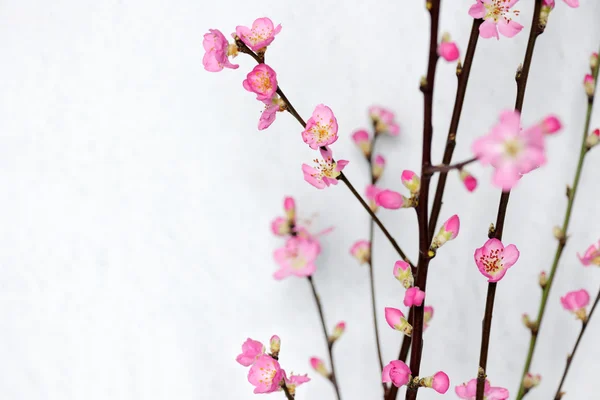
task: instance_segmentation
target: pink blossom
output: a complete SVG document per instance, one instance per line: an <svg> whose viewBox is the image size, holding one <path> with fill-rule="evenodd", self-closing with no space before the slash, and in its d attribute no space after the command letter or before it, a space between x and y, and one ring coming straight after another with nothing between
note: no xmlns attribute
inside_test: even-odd
<svg viewBox="0 0 600 400"><path fill-rule="evenodd" d="M572 8L576 8L579 7L579 0L563 0L568 6ZM544 5L548 6L552 8L555 6L555 0L542 0L544 1Z"/></svg>
<svg viewBox="0 0 600 400"><path fill-rule="evenodd" d="M476 400L477 379L471 379L468 383L464 383L455 387L455 391L459 398L465 400ZM484 386L484 400L507 400L509 397L509 392L507 389L499 387L491 387L489 382L490 381L486 380Z"/></svg>
<svg viewBox="0 0 600 400"><path fill-rule="evenodd" d="M434 238L431 246L431 250L435 251L436 250L447 242L456 238L459 232L460 228L460 220L457 215L453 215L443 224L438 233Z"/></svg>
<svg viewBox="0 0 600 400"><path fill-rule="evenodd" d="M325 377L329 377L329 373L325 366L323 361L319 358L315 357L311 357L310 360L311 367L318 373Z"/></svg>
<svg viewBox="0 0 600 400"><path fill-rule="evenodd" d="M378 106L371 106L369 109L369 114L374 124L376 133L387 133L393 136L398 136L400 132L400 127L395 121L395 116L393 112L388 109Z"/></svg>
<svg viewBox="0 0 600 400"><path fill-rule="evenodd" d="M438 371L434 376L424 378L424 386L432 388L437 392L441 394L445 394L450 386L450 383L448 375L442 371Z"/></svg>
<svg viewBox="0 0 600 400"><path fill-rule="evenodd" d="M477 187L478 183L476 178L463 168L460 172L460 178L463 183L465 187L469 192L473 192Z"/></svg>
<svg viewBox="0 0 600 400"><path fill-rule="evenodd" d="M257 341L248 338L242 345L242 353L236 357L236 361L243 366L247 367L253 364L259 357L263 355L265 351L265 347L261 342Z"/></svg>
<svg viewBox="0 0 600 400"><path fill-rule="evenodd" d="M433 307L429 306L425 306L424 309L424 316L423 331L425 331L429 325L428 325L430 320L432 319L434 312L434 311Z"/></svg>
<svg viewBox="0 0 600 400"><path fill-rule="evenodd" d="M366 186L365 195L366 197L369 202L370 207L373 211L377 211L378 206L376 202L376 198L377 194L381 192L383 190L372 184L370 184Z"/></svg>
<svg viewBox="0 0 600 400"><path fill-rule="evenodd" d="M283 371L283 376L286 386L290 392L291 394L295 393L296 388L302 384L310 381L310 378L306 375L308 374L300 375L295 375L291 374L289 378L287 376L285 371Z"/></svg>
<svg viewBox="0 0 600 400"><path fill-rule="evenodd" d="M364 155L368 157L371 152L371 139L369 134L366 130L362 129L355 131L352 135L352 139L356 145L360 148Z"/></svg>
<svg viewBox="0 0 600 400"><path fill-rule="evenodd" d="M376 196L375 200L377 205L387 209L399 209L408 204L408 200L404 196L397 192L385 189L387 190L381 190Z"/></svg>
<svg viewBox="0 0 600 400"><path fill-rule="evenodd" d="M560 298L560 300L565 310L573 312L577 317L583 321L587 320L586 319L586 312L585 308L589 304L590 298L589 293L584 289L580 289L582 290L568 292L568 293Z"/></svg>
<svg viewBox="0 0 600 400"><path fill-rule="evenodd" d="M257 64L247 76L246 80L243 81L243 86L246 90L257 94L257 100L264 101L270 101L276 93L277 87L277 80L275 71L266 64Z"/></svg>
<svg viewBox="0 0 600 400"><path fill-rule="evenodd" d="M476 4L472 5L469 11L469 15L476 19L484 19L484 21L479 28L480 37L487 38L495 37L499 39L498 32L507 38L512 38L522 30L523 26L512 19L512 15L519 16L519 10L510 10L519 0L476 0Z"/></svg>
<svg viewBox="0 0 600 400"><path fill-rule="evenodd" d="M480 248L476 249L474 256L475 261L479 270L485 277L489 278L487 282L497 282L501 280L507 271L518 259L520 254L516 246L512 244L505 247L504 246L501 241L495 238L491 238Z"/></svg>
<svg viewBox="0 0 600 400"><path fill-rule="evenodd" d="M399 309L389 307L385 307L385 319L389 326L396 330L403 332L406 336L411 336L412 330L412 326L409 324L404 315Z"/></svg>
<svg viewBox="0 0 600 400"><path fill-rule="evenodd" d="M297 236L288 239L284 247L275 250L274 255L275 260L280 268L273 275L276 280L280 280L292 275L299 277L306 277L311 275L315 272L316 268L315 260L320 252L320 246L316 240Z"/></svg>
<svg viewBox="0 0 600 400"><path fill-rule="evenodd" d="M586 74L584 78L584 83L583 81L585 93L588 97L592 97L594 95L595 87L595 81L592 75L590 74Z"/></svg>
<svg viewBox="0 0 600 400"><path fill-rule="evenodd" d="M262 130L266 129L275 121L277 112L281 112L284 111L284 104L282 100L275 94L270 98L262 101L265 105L265 109L263 110L259 119L258 129Z"/></svg>
<svg viewBox="0 0 600 400"><path fill-rule="evenodd" d="M322 162L315 158L314 162L318 165L314 168L306 164L302 164L302 170L304 174L304 179L309 183L318 189L322 189L331 185L337 185L337 178L341 173L341 172L348 163L348 160L342 160L334 161L331 150L329 148L319 149L323 159Z"/></svg>
<svg viewBox="0 0 600 400"><path fill-rule="evenodd" d="M265 17L256 19L253 23L252 28L241 26L236 26L236 34L248 47L254 51L257 51L271 44L275 37L281 30L281 25L274 26L273 22L268 18Z"/></svg>
<svg viewBox="0 0 600 400"><path fill-rule="evenodd" d="M332 335L330 336L330 340L334 341L340 338L345 331L346 327L346 323L343 321L339 321L335 326Z"/></svg>
<svg viewBox="0 0 600 400"><path fill-rule="evenodd" d="M393 275L401 282L406 289L408 289L412 287L414 283L414 280L410 264L402 260L400 260L395 263L393 271Z"/></svg>
<svg viewBox="0 0 600 400"><path fill-rule="evenodd" d="M523 131L520 126L520 115L518 111L511 110L501 113L498 124L493 127L489 134L476 140L473 144L472 149L475 154L483 165L491 164L495 169L493 180L494 185L506 191L515 186L521 176L546 163L543 124L537 124Z"/></svg>
<svg viewBox="0 0 600 400"><path fill-rule="evenodd" d="M261 355L256 361L249 370L248 377L248 381L255 386L254 392L255 394L264 393L271 393L276 391L279 389L280 383L283 378L283 371L280 367L278 361L267 355Z"/></svg>
<svg viewBox="0 0 600 400"><path fill-rule="evenodd" d="M338 126L337 121L332 111L329 107L319 103L314 110L310 119L306 123L305 129L302 133L302 137L305 143L309 144L310 148L315 149L332 144L338 139Z"/></svg>
<svg viewBox="0 0 600 400"><path fill-rule="evenodd" d="M597 244L589 246L589 247L586 251L582 257L578 252L577 255L580 261L584 266L595 265L600 266L600 240Z"/></svg>
<svg viewBox="0 0 600 400"><path fill-rule="evenodd" d="M553 115L548 115L542 122L542 129L544 134L553 134L557 132L562 129L562 125L561 122L557 117Z"/></svg>
<svg viewBox="0 0 600 400"><path fill-rule="evenodd" d="M376 155L373 161L372 170L372 174L375 179L376 180L380 178L384 170L385 164L386 163L385 159L382 155L378 154L379 155Z"/></svg>
<svg viewBox="0 0 600 400"><path fill-rule="evenodd" d="M425 297L425 292L420 290L418 287L412 287L407 289L405 293L404 300L404 305L408 307L416 306L420 306L422 304Z"/></svg>
<svg viewBox="0 0 600 400"><path fill-rule="evenodd" d="M290 225L287 219L286 219L282 217L277 217L272 221L271 225L271 229L274 234L278 236L286 236L291 232Z"/></svg>
<svg viewBox="0 0 600 400"><path fill-rule="evenodd" d="M420 179L418 175L414 172L409 170L404 170L402 173L401 178L403 185L413 194L418 194L420 190Z"/></svg>
<svg viewBox="0 0 600 400"><path fill-rule="evenodd" d="M370 242L366 240L357 240L351 247L350 252L352 256L356 258L360 264L370 263Z"/></svg>
<svg viewBox="0 0 600 400"><path fill-rule="evenodd" d="M223 33L215 29L209 29L209 33L204 34L203 45L205 52L202 63L205 69L210 72L218 72L226 68L237 69L240 65L235 65L230 62L228 57L237 55L237 48L235 44L231 45L228 42Z"/></svg>
<svg viewBox="0 0 600 400"><path fill-rule="evenodd" d="M442 34L442 40L438 46L437 51L438 55L444 59L449 62L456 61L459 57L459 50L455 42L451 41L450 35L447 33Z"/></svg>
<svg viewBox="0 0 600 400"><path fill-rule="evenodd" d="M410 369L403 361L397 360L393 360L383 368L382 373L382 383L388 383L390 382L397 387L400 387L404 385L408 384L411 378L411 373Z"/></svg>

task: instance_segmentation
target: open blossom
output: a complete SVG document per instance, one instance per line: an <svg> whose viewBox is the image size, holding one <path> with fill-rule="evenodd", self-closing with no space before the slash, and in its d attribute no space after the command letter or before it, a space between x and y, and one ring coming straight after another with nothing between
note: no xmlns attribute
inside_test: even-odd
<svg viewBox="0 0 600 400"><path fill-rule="evenodd" d="M342 160L334 161L331 150L328 148L321 148L320 151L323 159L320 162L317 158L313 161L317 164L316 169L306 164L302 164L302 170L304 174L304 179L309 183L318 189L322 189L331 185L337 185L337 178L341 173L341 172L348 163L348 160Z"/></svg>
<svg viewBox="0 0 600 400"><path fill-rule="evenodd" d="M264 393L271 393L278 390L284 373L277 360L268 355L261 355L256 361L249 370L248 377L248 381L255 386L254 392L255 394Z"/></svg>
<svg viewBox="0 0 600 400"><path fill-rule="evenodd" d="M476 400L477 379L471 379L468 383L464 383L455 387L455 391L457 395L460 399L467 400ZM490 380L486 380L484 386L484 400L508 400L509 396L509 392L507 389L499 387L491 387L489 381Z"/></svg>
<svg viewBox="0 0 600 400"><path fill-rule="evenodd" d="M366 240L359 240L351 246L350 252L352 256L358 260L360 264L364 264L370 262L370 242Z"/></svg>
<svg viewBox="0 0 600 400"><path fill-rule="evenodd" d="M228 57L237 55L237 46L234 44L230 45L222 32L216 29L209 29L209 33L204 34L203 45L205 52L202 63L203 62L204 69L210 72L218 72L226 68L237 69L240 65L235 65L230 62Z"/></svg>
<svg viewBox="0 0 600 400"><path fill-rule="evenodd" d="M447 33L443 33L441 41L438 46L437 51L438 55L444 59L449 62L456 61L459 57L459 50L455 42L451 41L450 35Z"/></svg>
<svg viewBox="0 0 600 400"><path fill-rule="evenodd" d="M311 117L306 123L305 129L302 133L302 137L305 143L309 144L312 149L316 149L320 147L327 146L335 142L338 138L338 126L337 121L332 111L328 106L319 103L314 110Z"/></svg>
<svg viewBox="0 0 600 400"><path fill-rule="evenodd" d="M283 377L287 388L290 393L290 394L294 395L297 387L304 383L309 382L310 378L306 374L302 375L295 375L291 374L289 378L287 376L285 371L283 371Z"/></svg>
<svg viewBox="0 0 600 400"><path fill-rule="evenodd" d="M266 64L257 64L247 76L246 80L243 81L243 87L248 91L255 93L257 96L257 100L263 101L272 99L277 89L277 80L275 71Z"/></svg>
<svg viewBox="0 0 600 400"><path fill-rule="evenodd" d="M495 169L492 184L506 191L515 186L521 176L546 163L544 138L545 128L543 124L537 124L522 131L520 124L520 115L518 111L510 110L501 113L499 121L492 129L489 134L476 140L472 147L473 152L483 165L491 164Z"/></svg>
<svg viewBox="0 0 600 400"><path fill-rule="evenodd" d="M311 275L315 272L316 268L315 260L320 252L320 245L315 239L311 239L298 236L288 238L284 247L275 250L274 255L275 260L280 268L274 274L275 280L280 280L292 275L300 277L306 277Z"/></svg>
<svg viewBox="0 0 600 400"><path fill-rule="evenodd" d="M377 194L381 192L383 190L372 184L370 184L366 186L365 195L369 203L370 208L375 212L377 210L378 206L376 202L376 198Z"/></svg>
<svg viewBox="0 0 600 400"><path fill-rule="evenodd" d="M463 183L465 187L469 192L473 192L477 187L477 179L467 171L463 168L460 172L460 178Z"/></svg>
<svg viewBox="0 0 600 400"><path fill-rule="evenodd" d="M444 395L447 391L450 385L449 377L446 373L442 371L438 371L435 375L421 379L423 386L433 388L437 392Z"/></svg>
<svg viewBox="0 0 600 400"><path fill-rule="evenodd" d="M407 289L405 293L404 300L404 305L408 307L416 306L420 306L422 304L425 297L425 292L420 290L418 287L412 287Z"/></svg>
<svg viewBox="0 0 600 400"><path fill-rule="evenodd" d="M368 111L371 118L375 127L376 133L387 133L393 136L398 136L400 132L400 127L395 121L395 116L393 112L388 109L378 106L371 106Z"/></svg>
<svg viewBox="0 0 600 400"><path fill-rule="evenodd" d="M520 254L516 246L512 244L505 247L500 240L494 238L487 240L483 247L476 249L474 256L478 269L485 277L489 278L487 282L497 282L502 279L506 272L518 259Z"/></svg>
<svg viewBox="0 0 600 400"><path fill-rule="evenodd" d="M575 8L579 7L579 0L562 0L570 7ZM544 2L543 4L552 8L555 6L555 0L543 0Z"/></svg>
<svg viewBox="0 0 600 400"><path fill-rule="evenodd" d="M265 105L265 109L263 110L259 119L258 128L260 130L266 129L275 121L277 112L281 112L284 111L284 103L278 95L274 94L271 98L262 101Z"/></svg>
<svg viewBox="0 0 600 400"><path fill-rule="evenodd" d="M589 293L584 289L580 289L582 290L568 292L568 293L560 298L560 300L565 310L573 312L577 317L583 321L587 320L586 319L586 311L585 307L589 304L590 298Z"/></svg>
<svg viewBox="0 0 600 400"><path fill-rule="evenodd" d="M382 155L378 154L379 155L376 155L373 161L372 170L372 174L375 179L376 180L380 178L384 170L385 164L385 159Z"/></svg>
<svg viewBox="0 0 600 400"><path fill-rule="evenodd" d="M410 203L406 197L397 192L385 189L387 190L381 190L376 196L375 200L377 205L387 209L397 209L405 207L408 207Z"/></svg>
<svg viewBox="0 0 600 400"><path fill-rule="evenodd" d="M519 10L510 10L519 0L476 0L476 4L472 5L469 11L469 15L476 19L484 19L484 21L479 28L480 37L487 38L495 37L499 39L498 32L506 37L511 38L517 34L523 29L522 25L512 19L512 16L519 16Z"/></svg>
<svg viewBox="0 0 600 400"><path fill-rule="evenodd" d="M586 251L582 257L578 252L577 254L579 259L584 266L595 265L600 266L600 240L598 243L589 247Z"/></svg>
<svg viewBox="0 0 600 400"><path fill-rule="evenodd" d="M448 241L452 240L457 237L460 229L460 220L457 215L453 215L443 224L438 233L434 238L431 246L431 250L435 251L436 250Z"/></svg>
<svg viewBox="0 0 600 400"><path fill-rule="evenodd" d="M392 383L395 387L400 387L407 384L411 378L411 373L410 369L403 361L397 360L393 360L383 368L382 373L382 383Z"/></svg>
<svg viewBox="0 0 600 400"><path fill-rule="evenodd" d="M251 28L243 26L236 26L236 35L252 50L257 51L271 44L275 37L281 30L281 25L274 26L273 22L269 18L263 17L264 18L259 18L254 21Z"/></svg>
<svg viewBox="0 0 600 400"><path fill-rule="evenodd" d="M393 275L399 280L406 289L410 289L414 284L414 280L410 264L402 260L400 260L395 263L393 271Z"/></svg>
<svg viewBox="0 0 600 400"><path fill-rule="evenodd" d="M261 342L253 340L249 338L242 344L242 353L236 357L236 361L240 364L247 367L253 364L259 357L263 355L265 351L265 347Z"/></svg>
<svg viewBox="0 0 600 400"><path fill-rule="evenodd" d="M370 156L372 144L371 139L369 134L366 130L362 129L355 131L352 135L352 139L354 142L361 150L366 157Z"/></svg>
<svg viewBox="0 0 600 400"><path fill-rule="evenodd" d="M404 186L413 194L418 194L420 190L420 179L418 175L414 172L409 170L404 170L401 176L401 180Z"/></svg>
<svg viewBox="0 0 600 400"><path fill-rule="evenodd" d="M389 307L385 307L385 317L386 321L389 325L391 327L396 330L403 332L406 336L411 336L412 332L412 326L409 324L404 315L399 309Z"/></svg>
<svg viewBox="0 0 600 400"><path fill-rule="evenodd" d="M433 307L429 306L425 306L424 309L424 316L423 331L425 331L429 325L428 325L430 320L432 319L434 312L434 311Z"/></svg>

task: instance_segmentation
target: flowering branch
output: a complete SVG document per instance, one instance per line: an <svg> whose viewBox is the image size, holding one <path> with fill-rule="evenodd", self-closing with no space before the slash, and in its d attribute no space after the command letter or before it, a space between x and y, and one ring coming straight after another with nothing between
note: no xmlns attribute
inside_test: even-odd
<svg viewBox="0 0 600 400"><path fill-rule="evenodd" d="M570 354L568 355L566 365L560 382L554 397L554 400L560 400L565 392L560 392L565 381L571 365L574 356L578 348L580 342L586 330L588 324L594 312L594 311L600 300L600 291L599 291L594 302L587 318L582 321L581 331L580 332L573 348Z"/></svg>
<svg viewBox="0 0 600 400"><path fill-rule="evenodd" d="M476 157L474 157L455 164L449 165L441 164L443 165L438 165L430 166L428 170L428 172L432 173L439 172L444 172L446 173L452 170L461 170L467 165L477 161L479 159Z"/></svg>
<svg viewBox="0 0 600 400"><path fill-rule="evenodd" d="M570 221L576 193L578 188L585 157L589 150L589 148L586 142L590 126L591 118L594 102L594 91L588 96L587 109L579 158L574 178L572 185L567 187L567 195L568 201L565 215L558 240L557 248L555 254L548 279L543 288L542 296L536 320L533 324L534 329L531 329L531 337L522 377L520 384L517 400L521 400L525 395L527 391L524 385L524 379L527 374L531 365L541 324L545 311L548 298L555 276L561 255L566 245L567 237L567 233ZM597 62L592 71L592 75L595 83L597 81L599 73L599 67Z"/></svg>
<svg viewBox="0 0 600 400"><path fill-rule="evenodd" d="M340 400L341 398L336 378L335 372L335 368L332 351L334 341L330 340L329 336L327 332L327 326L325 322L324 316L320 299L313 281L312 276L308 276L307 278L310 284L313 296L316 304L322 327L323 333L327 342L328 354L331 367L331 372L328 378L332 384L334 388L336 394L336 398Z"/></svg>
<svg viewBox="0 0 600 400"><path fill-rule="evenodd" d="M526 52L523 64L518 68L516 76L517 92L515 106L515 110L520 113L522 110L526 87L530 68L537 37L543 33L545 26L540 19L540 14L542 6L543 0L536 0L535 2L530 31ZM477 377L477 383L476 400L483 400L485 387L487 362L492 318L497 282L489 282L488 287L484 319L482 325L482 338L481 343L479 365ZM494 238L501 241L507 208L510 194L510 190L502 192L499 205L495 227L491 228L489 234L490 239Z"/></svg>
<svg viewBox="0 0 600 400"><path fill-rule="evenodd" d="M419 257L415 284L421 291L426 292L427 273L430 260L429 250L431 242L428 230L428 202L431 174L427 170L431 165L431 151L433 132L432 122L434 81L438 57L437 51L438 43L438 30L440 7L440 0L427 0L426 5L429 12L431 21L427 76L421 82L420 88L424 98L423 145L422 151L421 182L419 194L419 202L416 209L419 228ZM413 327L410 367L411 375L415 377L408 385L406 395L406 400L416 400L419 386L418 379L422 355L423 339L424 302L420 305L414 307L413 318L411 322Z"/></svg>

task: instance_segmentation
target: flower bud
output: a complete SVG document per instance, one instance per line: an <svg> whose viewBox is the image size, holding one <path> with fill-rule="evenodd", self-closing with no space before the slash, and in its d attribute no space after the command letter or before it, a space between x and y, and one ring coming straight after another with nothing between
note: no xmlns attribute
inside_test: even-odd
<svg viewBox="0 0 600 400"><path fill-rule="evenodd" d="M352 135L352 139L356 145L360 148L366 158L370 157L372 144L369 134L366 130L356 130Z"/></svg>
<svg viewBox="0 0 600 400"><path fill-rule="evenodd" d="M411 268L409 264L402 260L400 260L395 263L393 271L393 275L401 282L403 286L407 289L411 288L414 284L414 280Z"/></svg>
<svg viewBox="0 0 600 400"><path fill-rule="evenodd" d="M553 233L554 237L560 241L565 239L565 234L562 228L558 226L554 226L553 229Z"/></svg>
<svg viewBox="0 0 600 400"><path fill-rule="evenodd" d="M287 218L291 223L295 223L295 202L293 198L291 197L285 197L284 202L284 209L286 213Z"/></svg>
<svg viewBox="0 0 600 400"><path fill-rule="evenodd" d="M434 313L434 311L433 307L429 306L425 306L424 309L424 316L423 331L425 331L427 329L429 322L432 318Z"/></svg>
<svg viewBox="0 0 600 400"><path fill-rule="evenodd" d="M393 308L389 307L385 307L385 319L389 326L396 330L403 332L406 336L411 336L412 332L412 327L405 318L404 314L398 309Z"/></svg>
<svg viewBox="0 0 600 400"><path fill-rule="evenodd" d="M590 149L595 146L600 142L600 129L595 129L586 139L586 145L588 149Z"/></svg>
<svg viewBox="0 0 600 400"><path fill-rule="evenodd" d="M452 41L450 36L447 32L442 35L441 43L438 45L437 52L439 56L450 62L455 61L459 58L459 50L455 42Z"/></svg>
<svg viewBox="0 0 600 400"><path fill-rule="evenodd" d="M430 250L435 251L444 244L448 241L452 240L457 237L460 227L460 221L458 215L454 215L448 219L440 229L440 230L433 240Z"/></svg>
<svg viewBox="0 0 600 400"><path fill-rule="evenodd" d="M539 277L539 284L542 289L544 289L546 286L548 282L548 279L547 274L545 271L541 271Z"/></svg>
<svg viewBox="0 0 600 400"><path fill-rule="evenodd" d="M598 66L598 53L595 52L591 54L590 59L590 68L593 72Z"/></svg>
<svg viewBox="0 0 600 400"><path fill-rule="evenodd" d="M289 234L291 230L290 227L289 223L285 218L281 217L277 217L272 221L271 226L271 230L275 235L280 236L285 236Z"/></svg>
<svg viewBox="0 0 600 400"><path fill-rule="evenodd" d="M562 127L562 125L560 121L557 116L552 115L548 115L542 122L541 126L544 133L545 134L553 134L559 131Z"/></svg>
<svg viewBox="0 0 600 400"><path fill-rule="evenodd" d="M476 178L469 173L469 172L464 169L463 168L460 172L460 178L462 181L465 187L469 192L473 192L476 188L478 183Z"/></svg>
<svg viewBox="0 0 600 400"><path fill-rule="evenodd" d="M275 335L273 335L270 339L270 352L272 357L277 358L279 355L281 343L279 336Z"/></svg>
<svg viewBox="0 0 600 400"><path fill-rule="evenodd" d="M439 371L433 376L426 377L419 380L419 385L423 387L427 387L432 388L437 392L441 394L446 393L449 387L450 383L448 375L442 371Z"/></svg>
<svg viewBox="0 0 600 400"><path fill-rule="evenodd" d="M350 250L351 255L356 258L360 264L370 263L370 242L365 240L359 240L353 244Z"/></svg>
<svg viewBox="0 0 600 400"><path fill-rule="evenodd" d="M382 207L386 209L395 209L411 207L412 206L412 202L401 194L397 192L390 190L385 189L378 192L375 198L376 205Z"/></svg>
<svg viewBox="0 0 600 400"><path fill-rule="evenodd" d="M339 339L345 331L346 325L344 321L339 321L335 326L332 334L329 339L332 343L333 342Z"/></svg>
<svg viewBox="0 0 600 400"><path fill-rule="evenodd" d="M414 195L419 193L420 189L420 180L419 176L412 171L408 170L404 170L402 173L401 178L403 185Z"/></svg>
<svg viewBox="0 0 600 400"><path fill-rule="evenodd" d="M323 376L327 378L329 378L330 375L322 360L316 357L311 357L310 360L311 367L318 373Z"/></svg>
<svg viewBox="0 0 600 400"><path fill-rule="evenodd" d="M591 98L594 94L595 88L595 81L592 75L591 74L587 74L584 79L584 87L586 95Z"/></svg>
<svg viewBox="0 0 600 400"><path fill-rule="evenodd" d="M530 320L530 317L527 315L529 314L523 314L522 317L522 321L523 323L529 330L534 331L536 330L537 326L536 322Z"/></svg>
<svg viewBox="0 0 600 400"><path fill-rule="evenodd" d="M566 295L561 297L560 300L563 306L563 308L575 314L577 318L584 322L588 321L587 320L587 315L586 308L589 303L590 299L589 293L584 289L580 289L582 290L568 292Z"/></svg>
<svg viewBox="0 0 600 400"><path fill-rule="evenodd" d="M372 174L375 180L379 179L381 176L383 172L385 165L385 158L381 155L376 155L372 166Z"/></svg>
<svg viewBox="0 0 600 400"><path fill-rule="evenodd" d="M404 305L408 307L416 306L420 306L423 302L425 297L425 292L420 290L418 287L413 287L406 290L404 300Z"/></svg>
<svg viewBox="0 0 600 400"><path fill-rule="evenodd" d="M527 373L524 378L523 380L523 384L524 388L528 390L533 388L539 385L541 381L541 375L538 374L534 375L530 373Z"/></svg>

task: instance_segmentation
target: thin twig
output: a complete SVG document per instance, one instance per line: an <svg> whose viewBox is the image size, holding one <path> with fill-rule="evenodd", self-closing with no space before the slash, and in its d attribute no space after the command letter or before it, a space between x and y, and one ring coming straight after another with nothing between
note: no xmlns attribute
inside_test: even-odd
<svg viewBox="0 0 600 400"><path fill-rule="evenodd" d="M281 387L286 396L287 399L290 400L294 400L295 396L290 392L288 387L286 385L285 381L282 381Z"/></svg>
<svg viewBox="0 0 600 400"><path fill-rule="evenodd" d="M537 38L543 33L545 26L540 24L540 13L543 0L535 0L534 8L529 37L523 64L518 70L516 75L517 91L515 105L515 110L522 112L523 105L527 82ZM477 382L476 400L483 400L486 376L486 371L494 303L496 288L496 283L488 283L488 295L486 301L486 310L482 325L482 335ZM510 190L501 194L495 227L490 232L489 237L502 240L502 236L507 208L510 195Z"/></svg>
<svg viewBox="0 0 600 400"><path fill-rule="evenodd" d="M448 172L455 169L458 170L462 170L465 166L474 162L478 160L477 156L464 161L450 165L438 165L430 166L428 170L430 173L441 172Z"/></svg>
<svg viewBox="0 0 600 400"><path fill-rule="evenodd" d="M591 118L595 96L591 95L588 99L586 114L578 163L572 185L568 188L567 193L568 201L565 215L561 229L564 238L558 242L555 254L546 285L544 287L535 325L536 329L532 331L527 355L517 397L516 399L520 400L525 396L526 392L523 380L531 366L539 332L546 308L548 298L557 270L562 253L566 245L567 233L570 221L575 198L578 188L585 157L588 151L586 144L586 140L590 127ZM592 74L596 82L599 74L599 68L597 65Z"/></svg>
<svg viewBox="0 0 600 400"><path fill-rule="evenodd" d="M582 327L574 346L570 354L568 355L566 365L560 382L554 397L554 400L561 400L563 394L561 391L563 385L565 381L571 365L575 354L577 350L581 340L585 332L589 322L600 299L600 291L599 291L587 318L582 323Z"/></svg>
<svg viewBox="0 0 600 400"><path fill-rule="evenodd" d="M318 311L324 336L327 343L328 353L330 363L331 367L331 373L329 379L334 387L337 399L341 400L339 389L336 378L335 369L335 363L334 365L332 350L333 346L333 342L329 340L329 337L320 299L313 281L312 276L307 277L310 284L312 292Z"/></svg>

